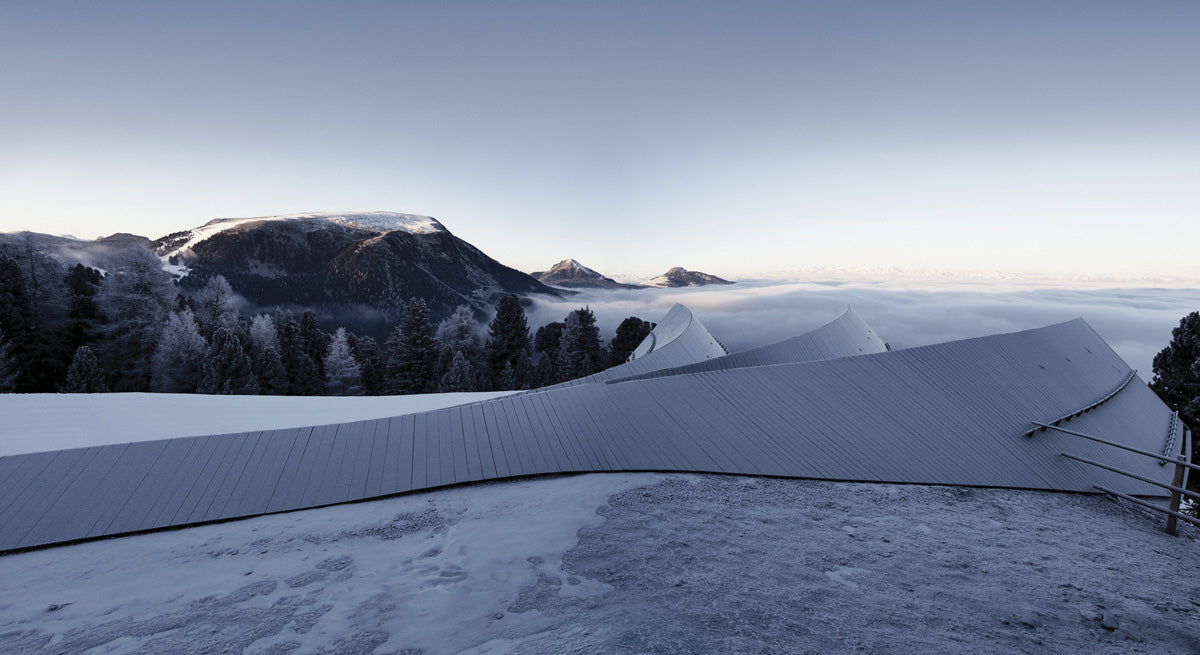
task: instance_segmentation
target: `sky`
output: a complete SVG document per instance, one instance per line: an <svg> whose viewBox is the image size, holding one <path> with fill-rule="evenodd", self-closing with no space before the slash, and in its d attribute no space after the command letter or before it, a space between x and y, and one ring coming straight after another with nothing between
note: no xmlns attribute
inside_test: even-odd
<svg viewBox="0 0 1200 655"><path fill-rule="evenodd" d="M426 214L505 264L529 272L569 257L621 279L645 279L676 265L736 279L818 269L895 269L1145 280L1200 280L1195 245L1200 239L1200 2L928 2L576 2L30 2L0 0L0 231L29 230L91 238L120 231L156 237L218 218L320 211L381 210Z"/></svg>

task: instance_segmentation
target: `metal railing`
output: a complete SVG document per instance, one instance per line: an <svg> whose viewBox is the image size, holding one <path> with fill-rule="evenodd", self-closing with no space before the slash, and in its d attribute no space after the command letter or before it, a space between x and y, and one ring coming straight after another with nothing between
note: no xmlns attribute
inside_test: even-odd
<svg viewBox="0 0 1200 655"><path fill-rule="evenodd" d="M1061 456L1092 466L1125 476L1170 491L1170 502L1167 508L1100 485L1092 485L1095 490L1168 515L1166 532L1175 536L1178 519L1200 527L1200 519L1183 513L1179 511L1182 498L1186 497L1195 500L1200 500L1200 494L1186 489L1186 483L1189 471L1200 471L1200 465L1189 462L1186 454L1182 454L1171 457L1168 451L1160 454L1122 444L1091 435L1063 428L1057 425L1033 422L1036 428L1027 435L1041 429L1050 429L1158 460L1162 464L1173 463L1175 467L1174 479L1170 485L1154 479L1066 452L1060 452ZM1191 435L1189 430L1183 426L1185 452L1191 453ZM1172 421L1171 430L1175 427L1176 416Z"/></svg>

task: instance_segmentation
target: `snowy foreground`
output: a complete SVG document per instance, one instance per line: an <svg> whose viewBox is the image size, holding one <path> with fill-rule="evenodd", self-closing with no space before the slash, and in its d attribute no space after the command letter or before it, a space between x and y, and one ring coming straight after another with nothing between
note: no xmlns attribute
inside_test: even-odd
<svg viewBox="0 0 1200 655"><path fill-rule="evenodd" d="M813 652L924 653L1001 652L1090 653L1200 653L1200 541L1189 527L1179 539L1163 534L1160 519L1098 497L1032 492L664 474L589 474L491 483L0 557L0 652L183 653L802 653Z"/></svg>

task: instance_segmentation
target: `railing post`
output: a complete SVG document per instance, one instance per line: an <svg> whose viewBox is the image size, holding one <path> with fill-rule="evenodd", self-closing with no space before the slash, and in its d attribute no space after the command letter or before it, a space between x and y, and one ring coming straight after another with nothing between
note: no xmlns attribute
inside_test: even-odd
<svg viewBox="0 0 1200 655"><path fill-rule="evenodd" d="M1177 455L1173 485L1177 487L1182 487L1184 480L1184 475L1185 467L1179 463L1187 461L1185 455ZM1181 493L1172 490L1169 509L1174 512L1179 512L1181 501ZM1176 516L1172 515L1168 515L1166 532L1175 537L1178 520Z"/></svg>

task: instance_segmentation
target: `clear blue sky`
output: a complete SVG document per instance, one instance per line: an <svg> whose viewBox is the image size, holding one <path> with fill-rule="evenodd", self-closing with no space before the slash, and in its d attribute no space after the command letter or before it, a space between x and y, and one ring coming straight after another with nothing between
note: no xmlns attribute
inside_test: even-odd
<svg viewBox="0 0 1200 655"><path fill-rule="evenodd" d="M155 237L217 218L325 210L387 210L435 215L451 230L511 266L534 271L570 255L604 272L649 276L676 264L731 277L813 266L926 268L1200 277L1200 2L960 2L562 2L0 2L0 231L25 229L90 237L121 230Z"/></svg>

